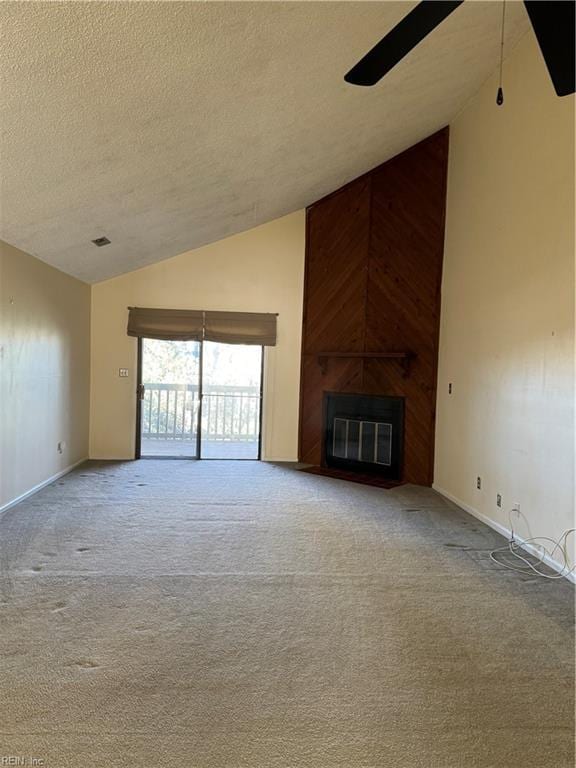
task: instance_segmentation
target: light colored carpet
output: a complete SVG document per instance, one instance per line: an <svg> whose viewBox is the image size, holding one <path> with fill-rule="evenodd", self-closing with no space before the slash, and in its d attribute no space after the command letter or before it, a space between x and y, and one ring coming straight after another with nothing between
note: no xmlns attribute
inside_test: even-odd
<svg viewBox="0 0 576 768"><path fill-rule="evenodd" d="M388 491L302 473L287 466L254 463L144 461L137 463L90 463L0 517L2 695L0 699L0 754L41 757L48 768L136 766L202 768L561 768L574 766L573 735L574 676L573 591L568 582L548 582L497 569L487 555L503 539L429 490L408 486Z"/></svg>

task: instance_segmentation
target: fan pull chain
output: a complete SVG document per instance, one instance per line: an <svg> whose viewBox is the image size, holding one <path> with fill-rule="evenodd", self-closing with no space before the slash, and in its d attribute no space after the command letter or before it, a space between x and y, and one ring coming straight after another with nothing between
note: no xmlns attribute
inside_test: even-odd
<svg viewBox="0 0 576 768"><path fill-rule="evenodd" d="M504 40L505 22L505 18L506 0L503 0L502 5L501 39L500 48L500 56L499 79L499 86L498 88L496 102L499 107L504 103L504 97L502 83L503 61Z"/></svg>

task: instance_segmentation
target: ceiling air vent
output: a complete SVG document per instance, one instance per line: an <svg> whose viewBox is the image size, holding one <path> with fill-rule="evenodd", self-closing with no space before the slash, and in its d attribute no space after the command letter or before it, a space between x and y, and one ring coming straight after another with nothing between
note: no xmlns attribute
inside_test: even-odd
<svg viewBox="0 0 576 768"><path fill-rule="evenodd" d="M102 247L111 243L111 242L108 238L104 236L105 237L100 237L93 240L91 241L98 247Z"/></svg>

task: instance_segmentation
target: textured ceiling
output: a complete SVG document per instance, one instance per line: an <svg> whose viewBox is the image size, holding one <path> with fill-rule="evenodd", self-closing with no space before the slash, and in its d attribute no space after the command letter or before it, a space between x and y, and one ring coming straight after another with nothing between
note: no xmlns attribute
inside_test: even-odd
<svg viewBox="0 0 576 768"><path fill-rule="evenodd" d="M2 186L0 192L0 238L87 282L101 280L172 256L299 209L449 123L498 64L501 3L468 0L373 89L346 85L342 75L414 6L415 2L13 2L0 3L3 39L0 51ZM528 30L528 19L520 2L507 3L507 50ZM89 241L105 234L113 243L99 250Z"/></svg>

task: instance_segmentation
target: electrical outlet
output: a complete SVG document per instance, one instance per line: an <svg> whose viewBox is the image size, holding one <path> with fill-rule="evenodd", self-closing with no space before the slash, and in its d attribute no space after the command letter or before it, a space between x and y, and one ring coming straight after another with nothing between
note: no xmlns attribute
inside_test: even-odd
<svg viewBox="0 0 576 768"><path fill-rule="evenodd" d="M480 476L477 477L476 486L478 490L480 490L482 486L482 481Z"/></svg>
<svg viewBox="0 0 576 768"><path fill-rule="evenodd" d="M501 494L497 494L496 501L496 503L498 507L502 507L502 498Z"/></svg>
<svg viewBox="0 0 576 768"><path fill-rule="evenodd" d="M128 377L129 373L127 368L120 368L119 371L119 377Z"/></svg>

